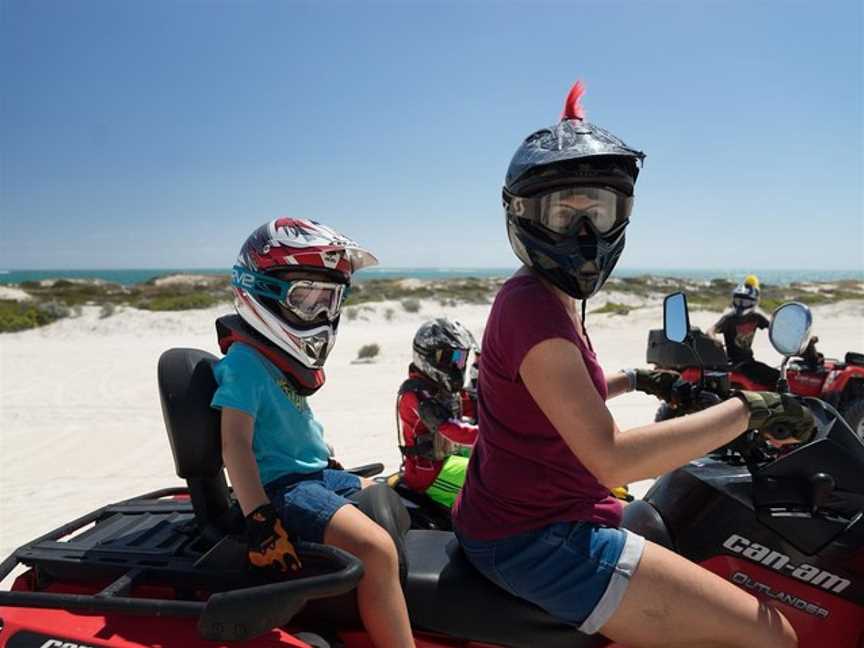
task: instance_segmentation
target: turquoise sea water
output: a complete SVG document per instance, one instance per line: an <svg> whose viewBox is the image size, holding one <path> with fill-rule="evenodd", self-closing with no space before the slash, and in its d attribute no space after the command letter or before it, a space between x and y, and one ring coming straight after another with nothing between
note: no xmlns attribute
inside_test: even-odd
<svg viewBox="0 0 864 648"><path fill-rule="evenodd" d="M751 269L687 269L665 268L619 268L614 271L614 277L628 277L644 275L666 276L697 280L724 278L738 282L749 273L756 273L764 284L786 284L798 281L834 281L844 279L864 280L864 270L802 270L780 269L755 270ZM128 285L144 282L155 277L176 273L205 274L230 274L230 268L211 268L181 269L166 269L36 270L0 270L0 284L18 284L22 282L61 278L76 279L99 279L110 282ZM380 278L401 278L440 279L474 277L507 277L516 268L383 268L366 269L355 276L358 281Z"/></svg>

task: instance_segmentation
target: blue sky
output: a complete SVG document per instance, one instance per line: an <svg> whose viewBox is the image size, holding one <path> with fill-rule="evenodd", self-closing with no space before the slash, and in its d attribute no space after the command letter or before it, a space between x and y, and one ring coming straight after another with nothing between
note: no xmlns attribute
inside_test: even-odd
<svg viewBox="0 0 864 648"><path fill-rule="evenodd" d="M587 117L647 152L622 267L864 269L862 86L862 10L860 2L733 1L639 2L220 2L151 0L138 2L0 0L0 268L223 267L231 264L242 241L258 224L281 214L321 219L366 244L389 266L515 266L504 232L499 191L509 159L524 136L557 120L571 82L585 80Z"/></svg>

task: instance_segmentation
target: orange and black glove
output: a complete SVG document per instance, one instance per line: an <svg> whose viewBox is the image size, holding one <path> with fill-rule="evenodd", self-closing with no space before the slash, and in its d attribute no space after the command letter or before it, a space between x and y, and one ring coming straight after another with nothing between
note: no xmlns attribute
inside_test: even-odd
<svg viewBox="0 0 864 648"><path fill-rule="evenodd" d="M291 571L296 571L302 566L294 546L272 504L268 503L260 506L246 517L248 562L253 570L270 579L284 578Z"/></svg>

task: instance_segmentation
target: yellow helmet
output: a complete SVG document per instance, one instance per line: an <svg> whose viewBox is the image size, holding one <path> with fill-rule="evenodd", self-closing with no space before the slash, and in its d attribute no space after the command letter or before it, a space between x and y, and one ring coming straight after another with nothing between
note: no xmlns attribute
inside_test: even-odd
<svg viewBox="0 0 864 648"><path fill-rule="evenodd" d="M746 276L744 283L746 285L752 287L758 290L760 288L760 284L759 280L757 276L753 274Z"/></svg>

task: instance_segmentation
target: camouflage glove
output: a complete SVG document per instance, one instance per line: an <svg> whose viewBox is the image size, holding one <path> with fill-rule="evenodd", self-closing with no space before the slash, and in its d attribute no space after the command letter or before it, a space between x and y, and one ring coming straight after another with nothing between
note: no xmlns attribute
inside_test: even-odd
<svg viewBox="0 0 864 648"><path fill-rule="evenodd" d="M253 570L272 580L282 578L291 571L297 571L301 566L301 562L291 541L275 509L272 504L268 503L260 506L246 517L247 527L247 554L249 563Z"/></svg>
<svg viewBox="0 0 864 648"><path fill-rule="evenodd" d="M783 441L793 437L797 442L805 442L811 439L815 430L815 420L809 410L802 406L800 402L788 395L771 392L737 391L733 393L746 404L750 414L748 429L757 430L764 436L777 441Z"/></svg>
<svg viewBox="0 0 864 648"><path fill-rule="evenodd" d="M652 395L662 400L669 402L672 400L672 391L673 387L680 377L679 373L672 371L661 371L657 370L635 369L635 390Z"/></svg>

